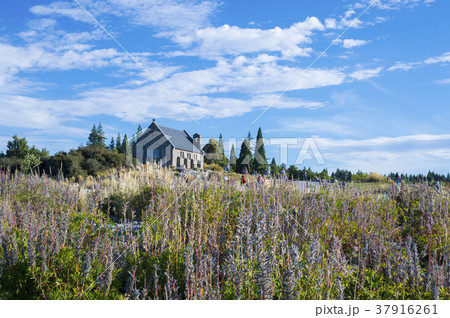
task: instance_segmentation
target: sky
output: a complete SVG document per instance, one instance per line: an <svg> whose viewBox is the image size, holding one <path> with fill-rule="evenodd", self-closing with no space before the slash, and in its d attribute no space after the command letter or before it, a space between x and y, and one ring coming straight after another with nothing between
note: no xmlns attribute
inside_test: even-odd
<svg viewBox="0 0 450 318"><path fill-rule="evenodd" d="M446 0L283 0L276 1L236 0L66 0L58 1L0 1L0 151L6 152L6 143L16 134L40 148L46 147L52 153L69 150L85 144L92 125L101 122L108 140L120 133L134 134L139 124L147 128L155 118L158 124L200 134L204 144L210 138L224 137L226 152L234 142L239 153L240 141L250 133L254 139L260 126L264 136L267 156L281 162L331 171L337 168L383 173L397 171L405 173L450 172L450 134L448 122L450 118L450 2Z"/></svg>

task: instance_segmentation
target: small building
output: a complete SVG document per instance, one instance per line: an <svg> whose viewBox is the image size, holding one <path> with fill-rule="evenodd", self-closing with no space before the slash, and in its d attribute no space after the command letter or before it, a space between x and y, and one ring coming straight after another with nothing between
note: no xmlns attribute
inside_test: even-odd
<svg viewBox="0 0 450 318"><path fill-rule="evenodd" d="M192 138L185 130L179 130L158 125L154 119L152 123L136 141L135 155L137 160L144 164L148 162L155 163L163 167L175 166L178 168L195 169L193 168L202 169L204 160L203 153L201 149L201 138L199 134L194 134Z"/></svg>

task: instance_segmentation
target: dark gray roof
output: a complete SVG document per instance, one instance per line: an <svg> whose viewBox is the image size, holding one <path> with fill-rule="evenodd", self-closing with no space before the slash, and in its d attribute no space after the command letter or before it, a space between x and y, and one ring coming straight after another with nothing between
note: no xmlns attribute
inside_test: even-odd
<svg viewBox="0 0 450 318"><path fill-rule="evenodd" d="M179 130L158 125L158 124L154 123L168 139L173 145L176 149L188 151L198 153L202 153L201 150L196 147L193 143L193 139L192 139L187 132Z"/></svg>

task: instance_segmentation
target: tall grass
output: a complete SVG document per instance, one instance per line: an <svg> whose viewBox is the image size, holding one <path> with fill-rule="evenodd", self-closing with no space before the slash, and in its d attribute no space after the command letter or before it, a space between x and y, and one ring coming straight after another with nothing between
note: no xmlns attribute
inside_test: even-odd
<svg viewBox="0 0 450 318"><path fill-rule="evenodd" d="M5 299L450 299L449 224L449 195L425 184L396 186L366 190L350 186L326 188L312 193L301 193L290 183L278 180L262 188L253 183L243 189L237 180L223 181L218 177L193 179L184 177L167 170L144 166L137 170L116 170L97 178L76 183L39 176L27 176L2 172L0 178L0 298Z"/></svg>

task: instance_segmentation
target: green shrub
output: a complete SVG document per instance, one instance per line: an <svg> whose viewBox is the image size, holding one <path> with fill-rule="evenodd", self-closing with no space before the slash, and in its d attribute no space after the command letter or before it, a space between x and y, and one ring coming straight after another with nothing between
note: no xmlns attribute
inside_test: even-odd
<svg viewBox="0 0 450 318"><path fill-rule="evenodd" d="M219 165L215 163L210 163L212 164L204 164L204 169L206 170L210 170L218 172L222 172L224 171L223 167L222 167Z"/></svg>

